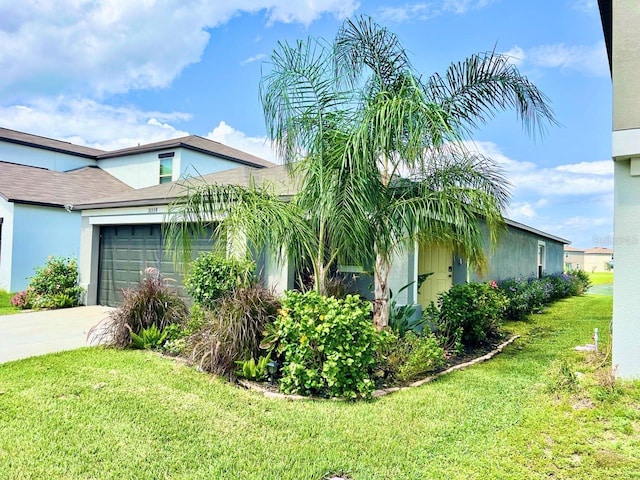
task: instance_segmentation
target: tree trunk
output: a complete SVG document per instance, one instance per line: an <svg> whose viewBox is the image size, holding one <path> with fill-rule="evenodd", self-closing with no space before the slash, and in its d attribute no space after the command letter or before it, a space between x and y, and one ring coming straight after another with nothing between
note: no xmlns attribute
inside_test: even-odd
<svg viewBox="0 0 640 480"><path fill-rule="evenodd" d="M390 295L388 283L388 279L390 270L390 265L386 258L376 252L376 262L374 274L375 289L374 312L374 325L380 330L388 326L390 311Z"/></svg>

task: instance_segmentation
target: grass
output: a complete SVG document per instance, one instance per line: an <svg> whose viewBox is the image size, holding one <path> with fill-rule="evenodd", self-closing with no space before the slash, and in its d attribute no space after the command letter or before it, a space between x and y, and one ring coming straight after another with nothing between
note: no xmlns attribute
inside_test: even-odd
<svg viewBox="0 0 640 480"><path fill-rule="evenodd" d="M11 305L10 301L13 295L3 290L0 290L0 315L4 315L9 314L20 312L20 309L15 307Z"/></svg>
<svg viewBox="0 0 640 480"><path fill-rule="evenodd" d="M355 403L324 401L293 402L267 399L145 351L120 351L88 348L0 365L0 478L200 479L217 478L252 479L321 479L334 472L343 472L353 479L585 479L639 478L640 463L640 383L612 384L604 355L574 351L574 346L590 342L594 326L599 328L606 345L611 317L611 297L586 296L560 301L544 313L507 326L524 337L489 362L445 376L436 382L371 401Z"/></svg>
<svg viewBox="0 0 640 480"><path fill-rule="evenodd" d="M613 284L613 271L608 272L594 272L588 274L591 280L592 285Z"/></svg>

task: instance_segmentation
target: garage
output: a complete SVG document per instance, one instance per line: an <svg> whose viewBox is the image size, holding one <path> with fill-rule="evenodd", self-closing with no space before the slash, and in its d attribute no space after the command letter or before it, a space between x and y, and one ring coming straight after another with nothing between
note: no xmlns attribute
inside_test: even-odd
<svg viewBox="0 0 640 480"><path fill-rule="evenodd" d="M167 284L185 298L187 297L183 284L183 278L181 266L175 264L172 254L165 249L161 223L132 225L104 225L100 227L99 271L98 280L98 303L102 305L117 306L123 302L123 290L136 286L144 276L145 270L149 268L157 269ZM192 242L193 258L202 252L210 251L214 243L209 234L204 237Z"/></svg>

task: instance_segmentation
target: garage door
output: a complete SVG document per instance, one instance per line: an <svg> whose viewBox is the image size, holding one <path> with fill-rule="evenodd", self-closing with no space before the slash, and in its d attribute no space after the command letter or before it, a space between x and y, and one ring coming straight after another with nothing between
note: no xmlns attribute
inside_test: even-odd
<svg viewBox="0 0 640 480"><path fill-rule="evenodd" d="M174 262L170 252L165 251L161 225L157 224L141 225L105 226L101 227L98 303L110 306L117 306L121 304L123 299L122 290L138 285L148 267L158 269L163 278L182 296L186 297L181 270ZM192 242L193 257L202 252L211 250L213 243L208 234L205 238Z"/></svg>

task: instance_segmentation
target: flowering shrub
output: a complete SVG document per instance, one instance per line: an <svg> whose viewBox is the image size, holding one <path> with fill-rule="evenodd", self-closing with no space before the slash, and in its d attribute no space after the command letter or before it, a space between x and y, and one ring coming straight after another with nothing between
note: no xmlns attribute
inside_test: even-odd
<svg viewBox="0 0 640 480"><path fill-rule="evenodd" d="M31 293L25 290L15 293L11 299L11 304L15 307L19 308L24 309L30 308L31 304L30 296L31 298Z"/></svg>
<svg viewBox="0 0 640 480"><path fill-rule="evenodd" d="M343 300L322 296L314 291L303 293L287 291L279 315L274 324L278 341L276 349L283 358L280 387L284 393L313 394L332 397L370 397L375 384L370 377L374 367L377 335L370 317L370 303L350 295Z"/></svg>
<svg viewBox="0 0 640 480"><path fill-rule="evenodd" d="M49 256L44 266L36 268L35 274L30 280L30 284L26 296L27 300L27 304L35 308L62 308L76 306L78 305L83 289L78 286L78 275L77 263L75 259Z"/></svg>

